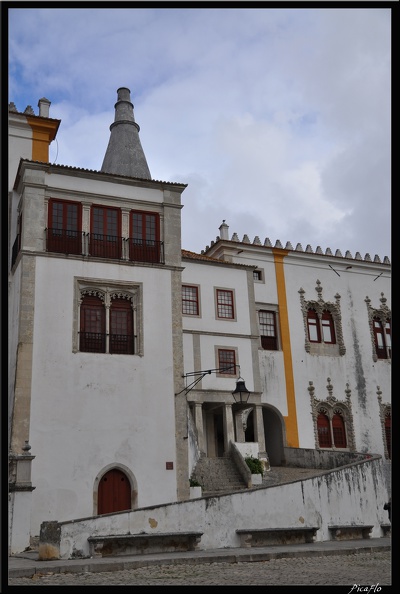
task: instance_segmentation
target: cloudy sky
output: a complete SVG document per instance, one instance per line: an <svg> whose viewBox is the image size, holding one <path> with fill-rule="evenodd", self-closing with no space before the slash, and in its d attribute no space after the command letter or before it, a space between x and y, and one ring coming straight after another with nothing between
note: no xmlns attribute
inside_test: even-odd
<svg viewBox="0 0 400 594"><path fill-rule="evenodd" d="M9 99L21 112L30 104L38 115L38 101L42 96L51 100L50 117L62 120L57 138L50 147L50 160L58 164L100 170L108 143L118 87L129 87L142 144L153 179L189 184L182 196L182 248L199 252L216 239L223 218L228 223L230 236L235 232L242 238L287 242L336 251L391 258L391 10L387 8L222 8L70 8L10 8L9 13Z"/></svg>

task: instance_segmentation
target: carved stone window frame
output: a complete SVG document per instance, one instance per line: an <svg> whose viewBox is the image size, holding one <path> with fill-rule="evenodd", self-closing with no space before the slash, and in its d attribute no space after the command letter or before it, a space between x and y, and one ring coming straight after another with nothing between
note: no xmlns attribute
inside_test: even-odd
<svg viewBox="0 0 400 594"><path fill-rule="evenodd" d="M337 292L335 296L335 303L323 300L321 283L317 278L315 291L319 294L317 300L306 300L304 296L306 291L302 288L299 289L301 310L303 316L303 320L305 335L305 349L307 353L314 355L343 356L346 352L346 348L344 344L341 309L340 308L340 302L341 296ZM309 339L307 320L307 314L310 309L314 309L316 311L320 324L322 319L322 315L324 311L328 311L332 316L335 328L336 344L320 343L311 343ZM323 334L320 339L323 340Z"/></svg>
<svg viewBox="0 0 400 594"><path fill-rule="evenodd" d="M367 296L365 300L367 307L370 332L373 356L372 357L374 362L381 361L391 361L390 356L386 359L379 359L377 355L375 342L374 325L374 318L379 319L384 329L388 319L391 323L391 312L390 308L386 305L387 300L384 296L384 294L382 291L380 299L381 304L379 309L373 308L371 305L371 299Z"/></svg>
<svg viewBox="0 0 400 594"><path fill-rule="evenodd" d="M99 297L102 301L107 309L109 309L113 298L124 298L131 302L133 313L134 337L134 356L143 356L143 294L142 283L130 283L99 279L93 279L74 277L74 304L72 348L74 353L80 352L79 347L80 308L84 295L91 295Z"/></svg>
<svg viewBox="0 0 400 594"><path fill-rule="evenodd" d="M351 399L351 391L347 382L345 392L346 396L345 400L339 401L333 395L333 386L330 378L326 378L328 383L326 387L328 391L328 396L323 400L315 398L315 388L312 381L309 381L309 385L308 390L310 394L311 404L311 409L314 431L315 447L319 450L346 451L356 451L354 427ZM343 419L345 428L347 448L338 448L334 446L333 435L332 431L332 448L321 448L319 444L317 421L319 413L324 413L329 419L331 425L334 414L340 414Z"/></svg>

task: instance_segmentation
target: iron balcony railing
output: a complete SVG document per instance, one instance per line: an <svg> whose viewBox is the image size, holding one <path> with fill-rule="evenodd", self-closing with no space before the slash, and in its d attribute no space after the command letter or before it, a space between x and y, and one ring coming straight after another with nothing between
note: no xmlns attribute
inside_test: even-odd
<svg viewBox="0 0 400 594"><path fill-rule="evenodd" d="M79 332L79 349L81 352L106 353L107 349L107 334L94 332ZM108 352L111 354L134 354L134 337L132 334L128 335L116 334L110 334L109 339Z"/></svg>
<svg viewBox="0 0 400 594"><path fill-rule="evenodd" d="M122 246L122 239L123 238L111 235L93 233L88 235L89 241L88 243L89 255L92 256L113 259L123 259Z"/></svg>
<svg viewBox="0 0 400 594"><path fill-rule="evenodd" d="M164 263L164 247L163 242L154 240L138 239L129 238L126 241L128 248L128 256L129 260L134 261L157 263Z"/></svg>
<svg viewBox="0 0 400 594"><path fill-rule="evenodd" d="M50 228L46 230L46 245L47 251L66 254L83 254L83 235L81 231L71 230Z"/></svg>
<svg viewBox="0 0 400 594"><path fill-rule="evenodd" d="M89 332L80 332L79 336L80 340L79 349L82 352L106 353L106 334L101 333Z"/></svg>
<svg viewBox="0 0 400 594"><path fill-rule="evenodd" d="M92 257L101 257L101 258L154 263L164 263L164 245L162 241L127 238L104 234L90 233L61 229L56 229L46 228L46 248L48 252L67 254L77 254Z"/></svg>

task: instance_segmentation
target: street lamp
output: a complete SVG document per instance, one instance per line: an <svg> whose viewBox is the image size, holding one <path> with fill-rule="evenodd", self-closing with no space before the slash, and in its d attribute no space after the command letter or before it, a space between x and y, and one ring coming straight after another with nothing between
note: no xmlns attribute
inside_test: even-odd
<svg viewBox="0 0 400 594"><path fill-rule="evenodd" d="M194 378L193 381L177 394L177 396L183 392L187 395L204 377L205 375L218 372L222 373L227 371L230 369L238 367L239 366L232 365L232 366L215 369L205 370L201 371L197 371L186 373L183 377L187 380L189 377ZM245 382L243 378L239 377L236 383L236 387L232 394L236 403L247 403L250 393L245 386Z"/></svg>
<svg viewBox="0 0 400 594"><path fill-rule="evenodd" d="M232 393L233 396L236 403L247 403L248 399L249 399L250 393L248 389L246 388L244 379L240 377L239 377L237 381L235 390Z"/></svg>

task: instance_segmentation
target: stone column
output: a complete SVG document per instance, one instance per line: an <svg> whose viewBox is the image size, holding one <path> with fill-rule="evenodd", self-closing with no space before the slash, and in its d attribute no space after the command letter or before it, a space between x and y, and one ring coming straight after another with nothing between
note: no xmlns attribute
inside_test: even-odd
<svg viewBox="0 0 400 594"><path fill-rule="evenodd" d="M122 216L122 260L129 260L129 250L130 222L129 218L130 214L130 209L121 208Z"/></svg>
<svg viewBox="0 0 400 594"><path fill-rule="evenodd" d="M198 445L201 452L205 453L206 451L204 436L204 429L203 418L202 403L196 402L194 405L194 419L198 437Z"/></svg>
<svg viewBox="0 0 400 594"><path fill-rule="evenodd" d="M266 447L265 444L265 433L263 419L263 413L261 405L255 405L253 410L254 432L255 441L259 443L259 452L265 452Z"/></svg>
<svg viewBox="0 0 400 594"><path fill-rule="evenodd" d="M245 434L243 426L243 412L244 411L240 410L235 413L234 417L235 421L236 437L236 442L240 443L244 443L245 441Z"/></svg>
<svg viewBox="0 0 400 594"><path fill-rule="evenodd" d="M234 426L233 419L232 404L225 404L223 408L223 414L224 436L224 453L228 455L229 449L229 443L235 441Z"/></svg>

